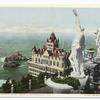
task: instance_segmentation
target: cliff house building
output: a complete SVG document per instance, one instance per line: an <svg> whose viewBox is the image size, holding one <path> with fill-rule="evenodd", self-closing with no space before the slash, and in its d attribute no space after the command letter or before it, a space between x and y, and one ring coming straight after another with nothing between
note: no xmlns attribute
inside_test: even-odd
<svg viewBox="0 0 100 100"><path fill-rule="evenodd" d="M29 70L29 74L33 76L38 77L38 76L40 73L44 73L46 72L50 74L63 73L64 69L66 68L68 64L66 63L69 61L68 58L70 53L68 52L67 52L61 48L59 48L59 39L57 39L54 32L53 31L48 39L47 39L45 47L44 45L43 48L38 48L35 46L33 47L32 52L32 59L28 61Z"/></svg>

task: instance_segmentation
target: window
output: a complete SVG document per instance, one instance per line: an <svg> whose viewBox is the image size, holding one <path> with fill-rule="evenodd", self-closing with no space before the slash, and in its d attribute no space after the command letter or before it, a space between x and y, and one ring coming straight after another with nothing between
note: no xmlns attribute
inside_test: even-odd
<svg viewBox="0 0 100 100"><path fill-rule="evenodd" d="M59 62L57 62L57 66L59 66Z"/></svg>
<svg viewBox="0 0 100 100"><path fill-rule="evenodd" d="M41 64L43 64L43 59L41 59Z"/></svg>
<svg viewBox="0 0 100 100"><path fill-rule="evenodd" d="M40 57L38 60L39 64L40 62Z"/></svg>
<svg viewBox="0 0 100 100"><path fill-rule="evenodd" d="M35 58L35 63L37 63L37 58Z"/></svg>
<svg viewBox="0 0 100 100"><path fill-rule="evenodd" d="M53 61L53 65L55 66L55 61Z"/></svg>
<svg viewBox="0 0 100 100"><path fill-rule="evenodd" d="M50 61L50 65L52 65L52 61Z"/></svg>

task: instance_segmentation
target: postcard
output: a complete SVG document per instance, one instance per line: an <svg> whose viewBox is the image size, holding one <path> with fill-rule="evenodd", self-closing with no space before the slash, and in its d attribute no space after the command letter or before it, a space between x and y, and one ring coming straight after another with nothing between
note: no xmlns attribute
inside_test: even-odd
<svg viewBox="0 0 100 100"><path fill-rule="evenodd" d="M88 7L88 5L81 6L74 5L68 6L70 5L40 5L18 6L1 6L0 9L0 96L16 97L16 96L42 97L72 97L76 97L80 96L84 97L94 96L99 97L100 91L100 28L100 6L93 6Z"/></svg>

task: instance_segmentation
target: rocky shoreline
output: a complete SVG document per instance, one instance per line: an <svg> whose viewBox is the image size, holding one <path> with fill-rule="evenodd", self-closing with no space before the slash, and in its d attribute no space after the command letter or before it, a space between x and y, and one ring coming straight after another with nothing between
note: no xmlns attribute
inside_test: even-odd
<svg viewBox="0 0 100 100"><path fill-rule="evenodd" d="M4 62L3 67L10 67L15 68L21 65L21 63L27 61L29 59L24 56L19 52L16 52L6 57L5 58Z"/></svg>

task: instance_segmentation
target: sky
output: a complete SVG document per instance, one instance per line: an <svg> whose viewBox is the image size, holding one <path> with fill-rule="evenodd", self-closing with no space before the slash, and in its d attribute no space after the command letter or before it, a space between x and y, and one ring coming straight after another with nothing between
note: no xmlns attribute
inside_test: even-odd
<svg viewBox="0 0 100 100"><path fill-rule="evenodd" d="M75 19L74 15L72 11L73 9L77 9L80 19L81 24L85 29L86 33L92 33L96 31L96 30L100 28L100 8L73 8L55 7L21 7L0 7L0 34L4 32L27 33L27 32L34 33L46 33L54 31L55 32L60 32L73 33L73 31L75 27Z"/></svg>

